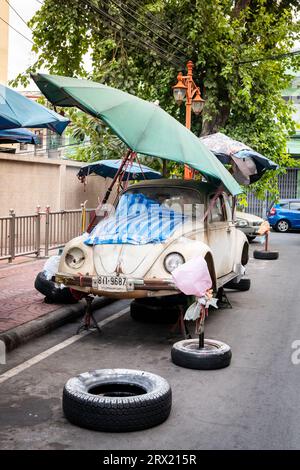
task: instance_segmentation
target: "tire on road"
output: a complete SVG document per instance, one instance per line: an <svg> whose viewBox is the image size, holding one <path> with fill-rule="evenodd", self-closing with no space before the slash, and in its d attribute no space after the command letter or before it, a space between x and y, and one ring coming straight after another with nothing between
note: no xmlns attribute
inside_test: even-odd
<svg viewBox="0 0 300 470"><path fill-rule="evenodd" d="M130 313L133 320L145 323L168 324L172 324L177 323L180 312L180 306L186 305L186 296L182 295L177 295L173 296L170 296L154 298L147 298L137 299L132 302L130 306Z"/></svg>
<svg viewBox="0 0 300 470"><path fill-rule="evenodd" d="M202 370L209 370L225 368L230 365L232 354L230 346L220 341L209 339L204 339L204 348L199 349L199 343L198 339L181 340L174 344L171 351L171 357L174 364L186 368Z"/></svg>
<svg viewBox="0 0 300 470"><path fill-rule="evenodd" d="M170 414L172 402L172 394L170 386L165 379L157 375L143 371L120 369L103 369L84 373L70 379L66 384L63 391L63 410L66 417L71 423L81 427L98 431L117 432L137 431L155 426L165 421Z"/></svg>
<svg viewBox="0 0 300 470"><path fill-rule="evenodd" d="M257 236L253 236L247 235L247 238L250 244L253 240L254 242L254 240L256 237Z"/></svg>
<svg viewBox="0 0 300 470"><path fill-rule="evenodd" d="M36 290L37 290L45 296L45 301L48 303L67 304L76 303L77 301L71 292L69 288L66 287L62 289L58 288L53 281L47 279L44 272L42 270L36 277L34 286Z"/></svg>
<svg viewBox="0 0 300 470"><path fill-rule="evenodd" d="M253 253L254 258L257 259L271 260L275 260L279 258L279 252L277 251L271 251L255 250Z"/></svg>
<svg viewBox="0 0 300 470"><path fill-rule="evenodd" d="M225 288L237 290L242 291L247 291L250 289L251 285L251 280L246 278L242 278L239 282L234 282L234 280L230 281L224 285Z"/></svg>

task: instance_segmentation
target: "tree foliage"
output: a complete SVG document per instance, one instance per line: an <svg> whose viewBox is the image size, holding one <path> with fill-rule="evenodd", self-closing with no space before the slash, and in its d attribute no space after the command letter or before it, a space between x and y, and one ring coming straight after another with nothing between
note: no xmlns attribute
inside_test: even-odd
<svg viewBox="0 0 300 470"><path fill-rule="evenodd" d="M281 98L281 91L289 85L292 71L298 67L299 55L287 55L300 35L300 22L296 20L300 7L299 0L65 0L59 3L55 0L44 0L43 5L29 23L33 31L34 50L39 55L36 63L25 75L17 77L17 81L26 81L29 72L46 68L52 73L81 77L85 76L132 93L150 101L159 100L160 106L184 123L184 109L176 106L172 98L172 87L176 82L177 71L184 70L188 58L195 63L194 77L207 101L201 118L193 116L193 131L199 135L215 132L219 130L246 143L284 167L292 164L286 152L286 139L295 130L291 116L292 106ZM92 126L86 126L82 117L77 113L77 123L92 140L95 149L87 158L100 158L106 144L103 133L97 137ZM262 193L266 187L274 190L274 175L269 175L256 188ZM91 71L87 72L87 55Z"/></svg>

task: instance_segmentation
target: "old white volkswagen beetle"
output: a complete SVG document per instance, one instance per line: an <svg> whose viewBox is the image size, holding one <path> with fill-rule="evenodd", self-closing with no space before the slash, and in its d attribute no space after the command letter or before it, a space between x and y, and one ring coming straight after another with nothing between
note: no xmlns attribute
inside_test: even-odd
<svg viewBox="0 0 300 470"><path fill-rule="evenodd" d="M147 181L129 186L119 200L117 208L122 204L122 198L132 195L142 195L152 201L157 201L159 205L167 210L171 207L175 207L175 212L188 206L188 215L178 224L173 224L172 229L163 241L157 240L139 244L122 240L108 241L102 240L101 244L87 244L87 233L70 241L65 247L60 260L59 271L55 277L55 281L87 294L119 298L159 297L179 293L172 278L172 271L178 266L196 256L202 255L207 262L215 292L230 281L239 281L245 270L244 266L248 263L248 242L245 235L235 227L229 196L209 183L186 180L162 180ZM99 224L94 230L99 229Z"/></svg>

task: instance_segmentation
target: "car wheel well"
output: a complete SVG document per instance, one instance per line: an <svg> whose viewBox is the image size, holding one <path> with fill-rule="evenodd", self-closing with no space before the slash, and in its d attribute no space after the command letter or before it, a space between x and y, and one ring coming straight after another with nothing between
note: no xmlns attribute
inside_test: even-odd
<svg viewBox="0 0 300 470"><path fill-rule="evenodd" d="M208 252L205 256L204 258L207 264L209 272L211 277L213 290L215 291L217 289L216 276L215 271L213 258L211 253Z"/></svg>
<svg viewBox="0 0 300 470"><path fill-rule="evenodd" d="M244 243L241 259L241 262L243 266L247 265L247 264L249 260L249 244Z"/></svg>

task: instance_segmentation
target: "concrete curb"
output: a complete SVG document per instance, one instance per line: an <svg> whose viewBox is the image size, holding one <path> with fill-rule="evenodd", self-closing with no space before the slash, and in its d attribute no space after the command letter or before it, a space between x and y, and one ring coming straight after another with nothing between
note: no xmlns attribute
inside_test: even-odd
<svg viewBox="0 0 300 470"><path fill-rule="evenodd" d="M76 304L66 305L54 311L4 332L0 334L0 340L5 343L7 351L11 351L20 345L25 343L32 339L39 337L71 321L76 319L84 314L86 304L84 299ZM101 297L95 299L92 304L93 310L98 309L113 302L115 300Z"/></svg>

